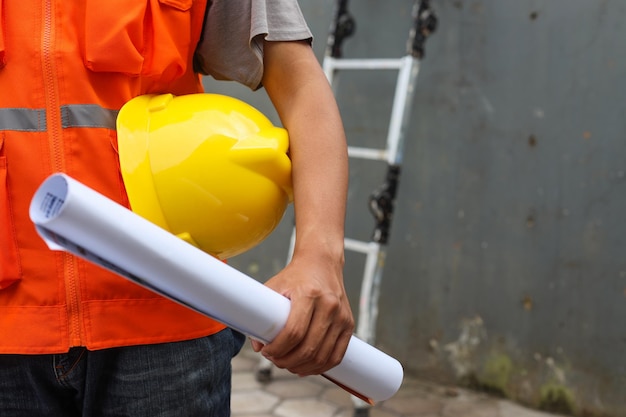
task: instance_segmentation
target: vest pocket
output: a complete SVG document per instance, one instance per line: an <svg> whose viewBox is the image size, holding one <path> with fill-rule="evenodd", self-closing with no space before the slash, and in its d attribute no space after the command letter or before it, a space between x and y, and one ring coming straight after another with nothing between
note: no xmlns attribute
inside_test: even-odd
<svg viewBox="0 0 626 417"><path fill-rule="evenodd" d="M191 43L191 8L194 0L108 0L104 2L100 0L86 0L84 61L86 67L95 72L116 72L135 76L156 77L160 80L169 81L176 79L185 73L189 59L190 48L196 48Z"/></svg>
<svg viewBox="0 0 626 417"><path fill-rule="evenodd" d="M10 208L10 202L8 197L7 180L7 163L6 158L2 153L4 138L0 132L0 289L4 289L21 278L21 266L19 260L13 219Z"/></svg>

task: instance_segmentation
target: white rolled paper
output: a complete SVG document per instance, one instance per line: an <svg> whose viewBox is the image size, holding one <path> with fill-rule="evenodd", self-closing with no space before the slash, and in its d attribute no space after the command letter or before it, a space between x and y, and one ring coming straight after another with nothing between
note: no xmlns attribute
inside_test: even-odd
<svg viewBox="0 0 626 417"><path fill-rule="evenodd" d="M30 216L39 233L51 249L65 250L109 269L133 281L227 325L251 337L269 343L285 325L290 309L290 300L250 277L196 248L65 174L53 174L42 183L31 201ZM323 375L361 398L372 401L383 401L394 395L402 384L403 368L397 360L353 336L341 363Z"/></svg>

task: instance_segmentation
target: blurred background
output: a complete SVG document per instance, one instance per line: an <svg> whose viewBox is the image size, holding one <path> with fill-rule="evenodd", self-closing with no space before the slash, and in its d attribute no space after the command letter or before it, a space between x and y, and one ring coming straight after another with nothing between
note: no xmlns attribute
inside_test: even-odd
<svg viewBox="0 0 626 417"><path fill-rule="evenodd" d="M430 0L438 21L437 31L427 39L415 89L392 225L380 290L379 313L375 331L375 345L401 361L408 374L431 381L457 384L500 395L537 408L582 416L626 416L626 102L626 1L616 0ZM386 71L342 72L335 88L350 145L384 147L397 74ZM397 58L406 54L406 43L412 23L413 0L361 0L349 2L349 10L356 23L356 33L343 43L345 58ZM346 236L369 241L375 224L368 208L368 196L385 181L386 163L352 160ZM293 219L290 208L277 230L260 246L231 260L233 266L263 282L281 269L286 262ZM313 48L322 63L336 5L333 0L299 0L315 39ZM237 84L205 78L206 90L240 97L280 123L264 91L252 92ZM348 252L344 278L356 317L365 256Z"/></svg>

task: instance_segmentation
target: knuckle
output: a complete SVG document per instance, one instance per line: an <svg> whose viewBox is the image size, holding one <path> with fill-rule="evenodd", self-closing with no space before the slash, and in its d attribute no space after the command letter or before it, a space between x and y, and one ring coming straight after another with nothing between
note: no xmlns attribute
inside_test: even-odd
<svg viewBox="0 0 626 417"><path fill-rule="evenodd" d="M342 309L342 304L341 299L333 294L323 294L319 299L319 304L324 310L333 315L337 315Z"/></svg>
<svg viewBox="0 0 626 417"><path fill-rule="evenodd" d="M340 297L335 296L335 295L330 294L325 297L325 302L328 307L334 311L336 311L340 309L342 305Z"/></svg>
<svg viewBox="0 0 626 417"><path fill-rule="evenodd" d="M292 327L285 330L285 338L290 345L297 345L304 337L304 329L303 329L298 326L299 327Z"/></svg>
<svg viewBox="0 0 626 417"><path fill-rule="evenodd" d="M304 349L303 348L301 355L301 357L304 362L311 363L317 363L317 358L316 349L313 347L308 347Z"/></svg>
<svg viewBox="0 0 626 417"><path fill-rule="evenodd" d="M353 316L350 312L346 312L348 313L344 315L342 319L342 323L346 329L352 329L355 325L355 320Z"/></svg>

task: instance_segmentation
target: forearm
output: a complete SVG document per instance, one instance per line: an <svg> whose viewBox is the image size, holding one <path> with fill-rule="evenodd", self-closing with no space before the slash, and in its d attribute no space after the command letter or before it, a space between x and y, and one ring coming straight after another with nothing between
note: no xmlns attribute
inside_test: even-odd
<svg viewBox="0 0 626 417"><path fill-rule="evenodd" d="M302 88L298 100L311 100L319 105L300 115L296 115L287 128L293 138L290 154L293 162L294 205L297 237L294 255L312 252L343 261L344 224L348 175L347 153L341 123L337 119L336 113L332 111L334 101L311 97L325 93L313 88Z"/></svg>
<svg viewBox="0 0 626 417"><path fill-rule="evenodd" d="M265 52L267 61L264 85L290 135L290 155L293 165L294 204L297 236L294 257L304 254L327 257L343 263L343 243L348 174L347 148L341 118L331 89L317 61L312 65L311 61L316 59L309 46L304 44L291 43L287 45L266 45ZM280 66L274 60L280 60Z"/></svg>

